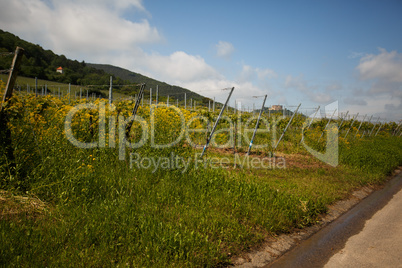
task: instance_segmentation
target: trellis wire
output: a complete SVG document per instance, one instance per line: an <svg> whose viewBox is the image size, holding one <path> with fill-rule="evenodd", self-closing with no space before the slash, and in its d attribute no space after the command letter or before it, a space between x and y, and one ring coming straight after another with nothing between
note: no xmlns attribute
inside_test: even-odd
<svg viewBox="0 0 402 268"><path fill-rule="evenodd" d="M8 73L12 70L11 69L8 69L4 70L0 70L0 73Z"/></svg>

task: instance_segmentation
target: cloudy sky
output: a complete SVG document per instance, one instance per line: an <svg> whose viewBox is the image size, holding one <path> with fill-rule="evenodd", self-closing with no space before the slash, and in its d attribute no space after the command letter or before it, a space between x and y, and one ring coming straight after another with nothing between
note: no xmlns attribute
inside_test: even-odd
<svg viewBox="0 0 402 268"><path fill-rule="evenodd" d="M340 112L367 114L392 120L402 120L402 1L361 1L309 0L305 1L227 0L215 1L209 0L199 1L177 0L172 1L156 0L0 0L0 28L17 35L21 38L79 61L113 64L172 84L188 88L203 95L224 101L226 92L219 89L235 86L232 103L236 100L246 106L261 105L262 100L251 96L268 94L267 105L282 104L292 108L301 102L304 110L338 101Z"/></svg>

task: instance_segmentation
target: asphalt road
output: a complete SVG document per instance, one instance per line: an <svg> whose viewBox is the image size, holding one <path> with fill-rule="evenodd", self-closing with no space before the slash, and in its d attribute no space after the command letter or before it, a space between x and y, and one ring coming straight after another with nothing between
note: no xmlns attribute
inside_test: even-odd
<svg viewBox="0 0 402 268"><path fill-rule="evenodd" d="M267 267L338 267L402 267L402 173L401 173L387 183L384 188L372 194L346 213L292 250L285 254Z"/></svg>

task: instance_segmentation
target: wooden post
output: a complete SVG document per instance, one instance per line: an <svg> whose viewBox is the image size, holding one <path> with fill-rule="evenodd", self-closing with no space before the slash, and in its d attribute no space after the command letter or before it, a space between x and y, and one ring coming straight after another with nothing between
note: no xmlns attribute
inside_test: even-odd
<svg viewBox="0 0 402 268"><path fill-rule="evenodd" d="M35 77L35 96L36 98L38 94L37 93L37 77Z"/></svg>
<svg viewBox="0 0 402 268"><path fill-rule="evenodd" d="M24 49L20 47L17 47L15 53L10 72L5 92L3 99L2 105L0 111L4 110L3 109L3 105L11 98L16 79L18 74L19 68L21 64L22 58L24 51Z"/></svg>
<svg viewBox="0 0 402 268"><path fill-rule="evenodd" d="M156 105L158 105L158 86L157 84L156 93Z"/></svg>
<svg viewBox="0 0 402 268"><path fill-rule="evenodd" d="M113 82L113 78L114 77L110 76L110 81L109 96L109 105L111 105L113 100L112 95Z"/></svg>
<svg viewBox="0 0 402 268"><path fill-rule="evenodd" d="M7 112L4 112L3 108L5 104L12 96L13 90L18 73L24 51L24 49L20 47L17 47L15 53L6 87L6 89L0 109L0 146L5 149L6 156L9 163L10 174L15 175L16 169L16 165L12 145L11 132L8 126L8 119Z"/></svg>

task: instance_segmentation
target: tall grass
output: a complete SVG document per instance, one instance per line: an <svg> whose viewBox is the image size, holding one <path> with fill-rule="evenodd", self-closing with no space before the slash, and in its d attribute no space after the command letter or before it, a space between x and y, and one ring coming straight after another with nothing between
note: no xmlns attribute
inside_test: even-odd
<svg viewBox="0 0 402 268"><path fill-rule="evenodd" d="M351 149L345 145L341 150L341 166L333 169L309 157L313 164L311 168L295 167L261 170L213 168L194 161L197 150L182 141L172 148L158 149L152 148L149 141L140 148L133 150L127 149L125 161L120 161L118 148L105 148L82 149L73 146L64 136L64 118L70 107L64 101L50 98L14 98L8 108L17 166L16 175L11 177L3 153L0 163L1 182L0 188L13 194L39 198L46 203L46 209L33 216L24 211L12 215L0 213L0 264L4 266L119 266L148 267L208 267L229 265L232 256L254 247L263 241L266 236L286 232L315 223L319 214L325 212L328 204L347 195L354 188L364 184L381 182L389 171L402 163L401 142L398 138L385 138L371 139L370 148L366 141L359 142ZM130 167L129 152L146 157L172 157L172 153L184 159L192 159L186 171L176 166L162 169ZM165 120L169 116L165 110L157 121L157 142L171 141L177 134L172 120ZM83 113L76 116L76 134L83 134L80 139L89 141L97 139L96 127L93 136L84 135L96 120L95 116L91 120ZM148 120L150 111L139 110L139 115ZM288 145L299 139L290 137L283 144ZM124 104L116 107L122 113L126 112ZM137 132L134 126L131 135L134 140Z"/></svg>

